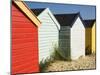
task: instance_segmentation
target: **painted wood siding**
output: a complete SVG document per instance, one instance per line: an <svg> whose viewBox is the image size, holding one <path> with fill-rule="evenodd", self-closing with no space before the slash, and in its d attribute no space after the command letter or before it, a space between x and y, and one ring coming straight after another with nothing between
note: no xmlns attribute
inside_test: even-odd
<svg viewBox="0 0 100 75"><path fill-rule="evenodd" d="M70 27L66 26L61 26L61 28L59 34L59 46L61 55L66 59L69 59L70 57Z"/></svg>
<svg viewBox="0 0 100 75"><path fill-rule="evenodd" d="M17 8L13 3L12 8L12 74L25 73L39 72L39 68L38 57L38 30L36 26L21 12L22 11L18 9L20 8Z"/></svg>
<svg viewBox="0 0 100 75"><path fill-rule="evenodd" d="M85 52L86 50L85 54L87 55L92 53L92 28L86 28L85 31Z"/></svg>
<svg viewBox="0 0 100 75"><path fill-rule="evenodd" d="M52 18L49 16L53 15L49 12L48 14L48 10L46 10L42 12L38 17L39 19L42 23L41 27L39 29L39 61L44 60L47 58L49 58L51 54L54 50L54 46L57 45L58 45L58 33L59 33L56 25Z"/></svg>
<svg viewBox="0 0 100 75"><path fill-rule="evenodd" d="M82 22L79 17L78 17L73 26L71 29L71 59L74 59L72 60L79 58L80 56L84 56L85 54L85 29Z"/></svg>
<svg viewBox="0 0 100 75"><path fill-rule="evenodd" d="M95 22L92 28L92 53L96 53L96 24Z"/></svg>

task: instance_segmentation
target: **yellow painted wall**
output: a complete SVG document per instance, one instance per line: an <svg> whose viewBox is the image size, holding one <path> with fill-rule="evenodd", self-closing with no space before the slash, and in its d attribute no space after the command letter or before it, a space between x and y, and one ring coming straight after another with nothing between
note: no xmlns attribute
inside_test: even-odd
<svg viewBox="0 0 100 75"><path fill-rule="evenodd" d="M90 28L86 28L85 33L85 51L86 49L85 53L87 54L91 54L92 52L92 29Z"/></svg>
<svg viewBox="0 0 100 75"><path fill-rule="evenodd" d="M95 22L92 28L92 53L96 53L96 24Z"/></svg>

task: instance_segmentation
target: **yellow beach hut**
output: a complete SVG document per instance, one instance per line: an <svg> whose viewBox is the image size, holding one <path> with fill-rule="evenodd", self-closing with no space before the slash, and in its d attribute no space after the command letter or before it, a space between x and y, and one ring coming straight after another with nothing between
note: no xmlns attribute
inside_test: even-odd
<svg viewBox="0 0 100 75"><path fill-rule="evenodd" d="M96 36L96 20L84 20L85 26L85 51L86 49L85 54L88 55L94 53L96 53L96 47L95 46L96 42L96 38L95 40Z"/></svg>

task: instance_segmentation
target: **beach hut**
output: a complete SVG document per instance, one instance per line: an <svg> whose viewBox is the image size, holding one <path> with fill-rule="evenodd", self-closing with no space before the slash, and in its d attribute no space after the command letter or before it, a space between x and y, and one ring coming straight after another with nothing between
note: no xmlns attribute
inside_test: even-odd
<svg viewBox="0 0 100 75"><path fill-rule="evenodd" d="M52 13L49 9L49 8L44 9L46 8L39 8L37 9L32 9L33 13L35 13L35 16L36 14L38 18L41 22L41 27L40 27L38 32L39 36L39 61L43 61L50 58L50 56L54 50L55 45L57 48L58 44L58 39L60 26L58 22Z"/></svg>
<svg viewBox="0 0 100 75"><path fill-rule="evenodd" d="M71 14L56 14L55 16L58 21L59 22L61 27L59 33L59 44L60 52L63 57L68 60L70 59L74 60L80 57L81 56L85 56L85 29L83 23L82 18L81 18L79 13L74 13L76 14L73 13Z"/></svg>
<svg viewBox="0 0 100 75"><path fill-rule="evenodd" d="M11 69L12 75L15 74L21 74L30 73L39 72L38 54L38 27L40 26L40 22L37 18L26 5L24 2L20 1L13 0L12 3L12 12L11 10L12 14L11 12L12 20L12 63L11 61L12 65Z"/></svg>
<svg viewBox="0 0 100 75"><path fill-rule="evenodd" d="M96 23L95 20L84 20L85 26L85 44L86 54L85 52L86 55L90 54L95 53L95 49L96 51L95 47L96 41L95 43L96 38L95 40L96 35L95 34L96 32L95 27Z"/></svg>

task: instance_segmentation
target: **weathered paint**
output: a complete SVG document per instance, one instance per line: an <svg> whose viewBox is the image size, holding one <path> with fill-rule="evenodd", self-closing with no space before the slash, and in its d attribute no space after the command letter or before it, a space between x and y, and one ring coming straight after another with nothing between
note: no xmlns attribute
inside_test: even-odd
<svg viewBox="0 0 100 75"><path fill-rule="evenodd" d="M85 56L85 29L81 19L78 17L74 23L74 24L71 29L71 59L74 60L80 57L81 56Z"/></svg>
<svg viewBox="0 0 100 75"><path fill-rule="evenodd" d="M45 60L45 59L50 57L51 54L54 50L55 45L58 46L58 42L59 30L60 27L54 16L52 14L48 8L44 10L38 17L38 18L42 23L42 24L39 29L39 33L38 31L39 35L39 61Z"/></svg>
<svg viewBox="0 0 100 75"><path fill-rule="evenodd" d="M95 22L92 28L92 53L94 53L95 55L96 51L96 22Z"/></svg>
<svg viewBox="0 0 100 75"><path fill-rule="evenodd" d="M23 11L20 10L18 6L14 3L12 5L12 74L28 73L37 72L39 72L39 68L38 57L38 29L35 23L34 21L34 23L26 16L28 15L25 15Z"/></svg>

